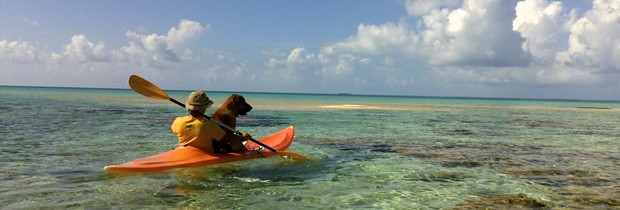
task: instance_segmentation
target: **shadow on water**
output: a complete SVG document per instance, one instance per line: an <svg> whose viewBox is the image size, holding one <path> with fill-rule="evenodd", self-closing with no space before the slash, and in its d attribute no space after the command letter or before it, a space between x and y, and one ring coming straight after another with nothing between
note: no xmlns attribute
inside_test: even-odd
<svg viewBox="0 0 620 210"><path fill-rule="evenodd" d="M243 199L249 190L260 189L265 186L269 187L278 186L292 186L302 184L306 176L305 172L312 168L307 164L266 159L257 161L247 161L243 163L236 163L202 167L174 169L155 173L145 173L117 174L105 172L81 171L59 171L54 173L57 177L65 179L67 185L74 185L89 184L90 181L105 182L106 186L98 193L105 192L107 196L84 202L77 206L96 206L108 209L121 205L125 208L136 209L161 208L165 206L169 208L180 207L205 209L205 207L214 208L219 207L224 208L234 202L230 199ZM196 206L192 207L195 203L201 203Z"/></svg>
<svg viewBox="0 0 620 210"><path fill-rule="evenodd" d="M259 159L219 165L172 170L155 174L140 174L139 176L154 177L169 176L167 184L158 188L153 194L162 202L166 202L168 206L173 206L189 208L193 206L208 206L212 208L234 208L238 205L246 205L248 202L234 202L238 199L275 199L283 202L296 199L310 199L324 195L299 196L300 191L309 190L304 186L327 182L327 187L333 182L339 182L340 177L349 177L347 172L340 171L343 163L353 163L370 160L378 157L384 152L397 152L390 149L389 145L375 145L368 148L356 145L360 147L341 147L338 152L329 157L313 157L314 161L308 162L290 162L279 158ZM122 175L109 177L112 179L130 179L133 183L137 179Z"/></svg>
<svg viewBox="0 0 620 210"><path fill-rule="evenodd" d="M154 174L142 174L138 176L155 177L162 177L168 181L152 194L156 199L168 206L174 206L186 208L203 208L207 206L210 208L225 209L233 208L238 202L254 195L258 196L265 194L264 190L272 190L282 188L301 186L308 180L320 175L321 167L314 162L291 162L277 158L246 161L236 163L192 168L176 169ZM111 179L127 179L134 180L126 175L110 176Z"/></svg>
<svg viewBox="0 0 620 210"><path fill-rule="evenodd" d="M275 157L265 159L257 159L217 165L188 168L181 168L152 173L119 174L107 173L107 179L114 180L129 180L139 177L173 177L175 182L167 186L158 193L159 196L181 196L195 194L204 191L214 191L222 189L235 190L244 190L269 186L302 185L306 180L311 179L320 174L321 165L321 161L296 161Z"/></svg>

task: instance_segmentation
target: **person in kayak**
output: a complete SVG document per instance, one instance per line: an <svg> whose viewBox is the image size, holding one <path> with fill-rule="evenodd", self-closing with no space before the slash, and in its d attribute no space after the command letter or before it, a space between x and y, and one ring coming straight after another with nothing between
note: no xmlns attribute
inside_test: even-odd
<svg viewBox="0 0 620 210"><path fill-rule="evenodd" d="M210 153L215 153L221 149L213 147L216 145L213 141L221 141L224 137L226 133L222 128L215 123L205 118L204 114L207 108L211 106L213 103L203 91L193 91L188 97L185 104L187 110L190 113L186 116L177 117L171 125L171 132L176 135L180 146L193 146ZM244 133L242 137L247 140L251 138L250 134Z"/></svg>

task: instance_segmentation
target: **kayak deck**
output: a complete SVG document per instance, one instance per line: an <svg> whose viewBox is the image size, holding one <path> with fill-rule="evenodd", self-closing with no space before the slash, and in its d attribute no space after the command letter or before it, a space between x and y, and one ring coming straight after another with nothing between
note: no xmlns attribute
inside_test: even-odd
<svg viewBox="0 0 620 210"><path fill-rule="evenodd" d="M109 165L104 167L104 170L116 173L154 172L175 168L194 167L217 164L237 161L258 158L274 156L276 154L267 149L263 149L260 152L254 151L260 147L253 142L247 142L246 147L250 151L218 154L207 153L197 148L189 146L183 147L178 147L172 150L159 154L139 159L116 165ZM294 127L290 126L269 136L259 139L260 142L278 151L283 151L287 149L292 142L294 134Z"/></svg>

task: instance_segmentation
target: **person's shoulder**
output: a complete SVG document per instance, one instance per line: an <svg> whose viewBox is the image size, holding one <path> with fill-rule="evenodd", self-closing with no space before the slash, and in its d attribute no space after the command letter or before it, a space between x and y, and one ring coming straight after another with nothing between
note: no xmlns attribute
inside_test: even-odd
<svg viewBox="0 0 620 210"><path fill-rule="evenodd" d="M179 116L175 118L175 121L182 121L186 122L191 121L194 119L192 116L186 115L188 116Z"/></svg>

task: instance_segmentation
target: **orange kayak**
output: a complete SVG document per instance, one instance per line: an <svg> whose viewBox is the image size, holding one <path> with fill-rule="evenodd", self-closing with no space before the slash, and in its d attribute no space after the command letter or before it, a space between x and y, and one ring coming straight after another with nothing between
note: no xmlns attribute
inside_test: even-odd
<svg viewBox="0 0 620 210"><path fill-rule="evenodd" d="M210 154L191 146L183 147L178 147L170 151L120 164L116 165L109 165L104 167L104 170L116 173L154 172L175 168L194 167L217 164L243 160L273 156L277 154L267 149L261 149L260 154L254 150L260 146L252 142L245 144L249 151L245 152L238 152L218 154ZM262 143L278 151L283 151L287 149L292 142L294 134L294 127L290 126L282 130L267 137L262 138L258 140Z"/></svg>

